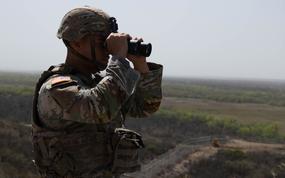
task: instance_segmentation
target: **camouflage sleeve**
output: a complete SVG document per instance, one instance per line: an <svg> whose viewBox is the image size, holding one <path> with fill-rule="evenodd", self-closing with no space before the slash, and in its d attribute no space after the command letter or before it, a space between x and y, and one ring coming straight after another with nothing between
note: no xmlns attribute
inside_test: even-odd
<svg viewBox="0 0 285 178"><path fill-rule="evenodd" d="M43 85L40 91L38 103L39 113L45 118L60 118L67 120L88 123L108 123L117 115L120 110L122 105L134 91L139 80L140 76L138 72L131 68L126 60L113 57L109 62L108 66L106 69L106 76L93 88L83 88L71 75L71 80L66 79L65 82L63 78L67 76L61 76L62 78L56 77L49 80ZM57 84L53 85L53 80L61 80Z"/></svg>
<svg viewBox="0 0 285 178"><path fill-rule="evenodd" d="M149 68L150 70L151 71L145 74L142 74L136 89L136 91L132 97L128 102L125 108L129 108L128 113L129 116L134 117L144 117L148 116L158 110L161 102L162 96L161 84L162 76L162 69L163 69L162 65L157 64L153 63L148 63Z"/></svg>

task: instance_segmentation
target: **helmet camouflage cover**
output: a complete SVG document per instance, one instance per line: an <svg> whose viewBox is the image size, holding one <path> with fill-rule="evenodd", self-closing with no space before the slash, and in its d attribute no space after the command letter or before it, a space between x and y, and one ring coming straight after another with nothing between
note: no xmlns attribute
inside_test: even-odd
<svg viewBox="0 0 285 178"><path fill-rule="evenodd" d="M101 10L96 8L87 7L84 7L80 8L76 8L68 12L63 18L57 33L57 38L62 39L69 41L76 41L80 39L89 34L99 34L107 36L108 35L112 32L116 32L113 28L112 22L116 23L115 18L110 17L110 16Z"/></svg>

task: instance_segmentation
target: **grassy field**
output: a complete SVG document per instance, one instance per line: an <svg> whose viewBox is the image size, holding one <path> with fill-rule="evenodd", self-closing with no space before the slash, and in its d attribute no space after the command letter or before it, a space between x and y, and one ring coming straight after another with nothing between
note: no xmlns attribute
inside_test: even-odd
<svg viewBox="0 0 285 178"><path fill-rule="evenodd" d="M241 103L232 103L213 101L209 100L186 98L168 97L164 97L162 104L162 108L169 110L181 112L202 113L227 119L233 119L245 124L266 123L273 123L277 124L281 132L285 135L285 107L273 106L266 104Z"/></svg>
<svg viewBox="0 0 285 178"><path fill-rule="evenodd" d="M276 124L282 134L285 134L285 81L263 81L241 80L233 80L187 79L179 79L171 78L167 80L164 80L163 85L164 98L162 104L162 108L169 110L181 112L187 112L204 114L227 119L233 119L245 124L253 124L262 123Z"/></svg>

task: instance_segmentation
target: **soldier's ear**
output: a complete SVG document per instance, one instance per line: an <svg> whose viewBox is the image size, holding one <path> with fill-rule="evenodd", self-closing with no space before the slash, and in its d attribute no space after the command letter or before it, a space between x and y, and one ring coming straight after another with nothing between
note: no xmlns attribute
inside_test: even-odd
<svg viewBox="0 0 285 178"><path fill-rule="evenodd" d="M72 41L71 43L70 41L70 46L76 50L80 50L82 47L82 42L80 41Z"/></svg>
<svg viewBox="0 0 285 178"><path fill-rule="evenodd" d="M90 43L90 39L89 36L86 36L76 41L74 41L70 42L71 47L72 47L76 50L80 51L83 50L87 50L85 49L89 48Z"/></svg>
<svg viewBox="0 0 285 178"><path fill-rule="evenodd" d="M89 36L86 36L82 38L77 41L75 41L71 42L74 48L79 50L83 48L85 48L90 45L90 40Z"/></svg>

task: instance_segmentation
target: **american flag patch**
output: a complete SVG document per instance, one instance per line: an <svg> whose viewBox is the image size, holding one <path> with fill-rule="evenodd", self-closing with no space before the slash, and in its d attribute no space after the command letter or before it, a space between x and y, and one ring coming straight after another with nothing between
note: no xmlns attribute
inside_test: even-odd
<svg viewBox="0 0 285 178"><path fill-rule="evenodd" d="M50 80L52 86L60 83L64 83L70 81L71 81L71 77L69 76L58 76L60 77L56 77Z"/></svg>

